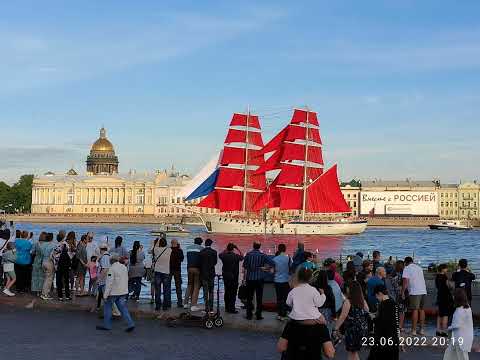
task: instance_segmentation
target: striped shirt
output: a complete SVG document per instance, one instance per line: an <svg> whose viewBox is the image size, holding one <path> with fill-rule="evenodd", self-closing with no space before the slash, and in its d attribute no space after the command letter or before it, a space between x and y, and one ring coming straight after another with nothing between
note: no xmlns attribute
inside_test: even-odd
<svg viewBox="0 0 480 360"><path fill-rule="evenodd" d="M268 265L275 267L275 262L272 260L265 254L258 250L254 249L246 254L244 259L243 266L246 271L246 280L252 280L250 281L259 280L263 280L265 276L265 271L261 268Z"/></svg>

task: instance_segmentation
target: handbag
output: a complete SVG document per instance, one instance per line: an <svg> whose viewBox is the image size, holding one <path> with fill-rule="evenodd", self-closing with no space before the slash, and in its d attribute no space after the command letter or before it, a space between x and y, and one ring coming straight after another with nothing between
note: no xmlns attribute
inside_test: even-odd
<svg viewBox="0 0 480 360"><path fill-rule="evenodd" d="M14 271L14 263L8 262L7 262L3 264L3 269L4 273L10 272Z"/></svg>

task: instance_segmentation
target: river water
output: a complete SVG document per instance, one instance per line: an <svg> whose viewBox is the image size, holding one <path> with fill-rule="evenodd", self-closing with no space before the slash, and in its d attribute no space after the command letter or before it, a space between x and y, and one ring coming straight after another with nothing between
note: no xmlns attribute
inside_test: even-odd
<svg viewBox="0 0 480 360"><path fill-rule="evenodd" d="M186 226L192 232L186 236L176 236L184 250L196 236L209 237L214 241L214 247L219 251L223 250L229 242L234 242L244 252L250 249L253 241L262 241L262 250L268 254L274 254L276 246L281 243L286 243L289 254L293 253L299 241L304 242L306 249L317 254L318 258L323 259L329 257L339 258L354 254L358 251L363 251L365 258L375 250L379 250L384 258L391 256L401 258L414 255L416 262L425 267L432 262L436 263L457 260L461 258L467 258L473 271L480 274L480 230L462 231L436 231L423 228L399 228L369 227L363 234L351 236L274 236L207 234L201 226ZM130 249L134 241L139 239L146 249L154 238L149 232L155 229L155 225L115 224L49 224L17 223L17 229L33 231L36 239L41 231L57 233L60 229L77 232L77 241L83 233L93 232L98 244L108 237L109 245L113 246L114 238L118 235L123 236L125 248ZM141 295L148 296L150 290L144 287ZM221 264L219 260L218 271L221 271ZM182 264L186 267L186 261Z"/></svg>

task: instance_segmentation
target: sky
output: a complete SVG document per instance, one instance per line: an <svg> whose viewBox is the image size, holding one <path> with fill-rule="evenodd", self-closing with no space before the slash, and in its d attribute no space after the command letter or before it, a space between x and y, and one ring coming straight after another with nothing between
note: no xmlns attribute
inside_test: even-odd
<svg viewBox="0 0 480 360"><path fill-rule="evenodd" d="M480 89L480 1L393 1L248 1L114 1L17 1L0 2L0 181L11 183L24 173L44 174L47 170L62 173L72 167L81 173L85 172L85 160L101 126L105 126L120 160L120 172L142 171L175 167L182 172L194 174L221 148L232 113L244 111L249 107L260 116L266 141L290 121L293 108L307 106L319 114L326 165L338 163L341 179L441 179L443 183L479 179Z"/></svg>

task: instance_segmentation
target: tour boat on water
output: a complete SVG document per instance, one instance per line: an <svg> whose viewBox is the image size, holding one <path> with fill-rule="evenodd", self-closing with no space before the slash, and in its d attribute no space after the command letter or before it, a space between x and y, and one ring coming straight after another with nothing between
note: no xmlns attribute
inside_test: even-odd
<svg viewBox="0 0 480 360"><path fill-rule="evenodd" d="M203 170L204 180L188 191L185 201L201 198L198 207L217 209L219 213L206 214L194 211L203 221L208 232L217 233L246 234L258 234L339 235L356 234L364 232L368 221L350 217L351 211L341 192L335 165L324 171L324 165L317 113L307 110L295 109L291 120L270 142L264 144L258 115L235 113L230 123L223 150L210 171ZM267 173L275 172L273 181L267 181Z"/></svg>
<svg viewBox="0 0 480 360"><path fill-rule="evenodd" d="M159 236L163 234L172 235L186 235L190 233L190 232L181 225L179 224L160 224L157 228L151 231L151 234L155 236Z"/></svg>
<svg viewBox="0 0 480 360"><path fill-rule="evenodd" d="M442 220L436 224L432 224L428 227L433 230L469 230L473 229L473 226L461 220Z"/></svg>

